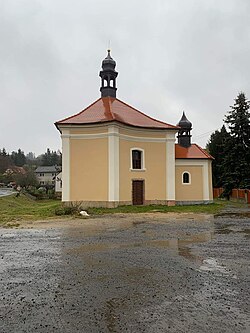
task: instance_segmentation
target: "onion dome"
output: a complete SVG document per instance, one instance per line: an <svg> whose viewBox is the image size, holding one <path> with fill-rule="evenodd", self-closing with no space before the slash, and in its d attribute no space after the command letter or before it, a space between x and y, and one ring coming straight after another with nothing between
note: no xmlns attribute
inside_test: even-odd
<svg viewBox="0 0 250 333"><path fill-rule="evenodd" d="M187 119L184 111L183 110L183 114L181 119L177 125L178 126L179 126L184 129L190 129L191 131L192 127L192 123Z"/></svg>
<svg viewBox="0 0 250 333"><path fill-rule="evenodd" d="M110 56L110 49L108 49L108 54L106 58L102 61L102 69L105 70L115 70L116 63L114 59Z"/></svg>

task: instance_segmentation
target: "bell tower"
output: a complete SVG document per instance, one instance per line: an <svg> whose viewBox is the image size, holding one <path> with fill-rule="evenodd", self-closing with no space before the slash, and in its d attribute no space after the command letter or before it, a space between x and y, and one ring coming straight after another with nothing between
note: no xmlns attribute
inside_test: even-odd
<svg viewBox="0 0 250 333"><path fill-rule="evenodd" d="M102 62L102 71L100 71L99 75L101 78L101 87L100 89L101 93L101 97L111 97L116 98L116 89L117 91L116 84L116 78L118 74L115 70L116 63L112 58L110 55L110 51L108 48L107 52L108 52L107 56Z"/></svg>
<svg viewBox="0 0 250 333"><path fill-rule="evenodd" d="M177 125L177 126L181 127L178 132L177 139L178 137L178 144L183 147L188 148L190 145L191 147L191 136L192 124L186 117L185 113L184 111L181 119Z"/></svg>

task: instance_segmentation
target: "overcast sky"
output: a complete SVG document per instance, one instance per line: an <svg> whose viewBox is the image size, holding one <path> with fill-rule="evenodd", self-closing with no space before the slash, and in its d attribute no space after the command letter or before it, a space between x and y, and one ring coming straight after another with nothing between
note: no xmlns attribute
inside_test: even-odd
<svg viewBox="0 0 250 333"><path fill-rule="evenodd" d="M99 74L101 62L106 55L109 40L111 40L111 55L116 61L119 74L117 80L117 97L154 118L173 124L178 122L184 109L188 118L193 124L193 141L204 147L211 133L222 126L224 116L237 95L242 90L250 100L250 0L85 0L0 0L0 137L0 148L5 147L9 152L21 148L26 154L30 151L41 154L49 147L54 150L61 149L60 133L55 129L54 122L78 112L100 97L100 81Z"/></svg>

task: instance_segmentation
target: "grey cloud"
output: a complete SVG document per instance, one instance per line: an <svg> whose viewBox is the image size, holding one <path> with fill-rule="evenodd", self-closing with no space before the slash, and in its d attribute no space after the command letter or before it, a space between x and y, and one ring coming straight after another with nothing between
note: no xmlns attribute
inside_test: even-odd
<svg viewBox="0 0 250 333"><path fill-rule="evenodd" d="M31 0L13 1L2 1L0 9L0 87L2 94L0 101L1 118L0 129L0 146L4 146L10 151L20 147L26 151L41 153L48 147L55 149L60 148L59 132L53 126L54 122L79 111L99 97L99 79L98 74L102 60L106 54L108 40L111 40L112 55L117 62L118 78L118 97L151 116L173 124L178 123L183 108L194 125L193 136L199 144L204 145L210 135L200 138L196 136L221 127L224 116L236 95L242 89L250 99L249 74L249 60L250 50L249 41L250 29L249 22L250 4L248 0L237 1L233 0L210 1L190 0L183 1L159 0L154 1L142 0L133 1L109 0L67 1Z"/></svg>

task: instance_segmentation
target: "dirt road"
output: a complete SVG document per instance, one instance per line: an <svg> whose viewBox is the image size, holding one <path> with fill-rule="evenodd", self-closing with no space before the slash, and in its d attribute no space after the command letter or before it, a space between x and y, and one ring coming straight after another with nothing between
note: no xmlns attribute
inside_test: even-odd
<svg viewBox="0 0 250 333"><path fill-rule="evenodd" d="M56 332L70 333L81 332L91 333L108 332L146 332L150 333L167 332L186 333L211 332L224 333L250 332L249 309L250 302L249 279L250 254L249 249L250 217L248 213L229 214L216 217L207 215L177 214L155 214L118 215L80 220L50 222L25 225L23 229L0 229L0 329L1 333Z"/></svg>

